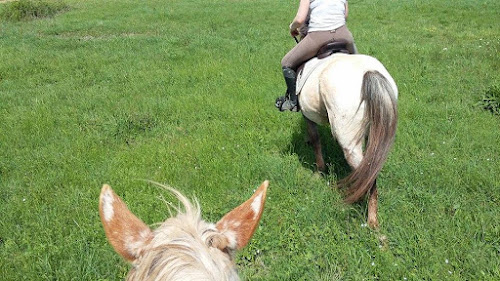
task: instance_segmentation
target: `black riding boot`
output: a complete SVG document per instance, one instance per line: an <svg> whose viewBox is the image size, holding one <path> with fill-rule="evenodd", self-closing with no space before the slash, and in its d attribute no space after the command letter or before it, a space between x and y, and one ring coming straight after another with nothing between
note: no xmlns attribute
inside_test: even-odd
<svg viewBox="0 0 500 281"><path fill-rule="evenodd" d="M284 77L287 87L286 96L277 98L276 102L276 106L282 111L289 110L296 112L299 110L298 101L298 97L296 94L296 74L294 70L290 68L283 68L283 73Z"/></svg>

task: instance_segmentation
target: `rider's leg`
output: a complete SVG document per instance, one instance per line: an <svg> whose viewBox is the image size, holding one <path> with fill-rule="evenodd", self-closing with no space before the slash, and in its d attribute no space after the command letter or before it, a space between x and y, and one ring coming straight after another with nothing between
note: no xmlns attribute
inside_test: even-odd
<svg viewBox="0 0 500 281"><path fill-rule="evenodd" d="M295 88L296 78L295 71L301 64L314 57L321 46L322 47L328 41L332 40L332 33L329 31L318 31L314 32L311 32L293 48L284 56L281 62L283 72L287 86L287 92L286 96L283 96L276 99L276 107L282 111L287 110L298 111L298 98L295 92Z"/></svg>
<svg viewBox="0 0 500 281"><path fill-rule="evenodd" d="M296 73L292 68L284 67L283 69L283 73L285 81L287 88L285 101L279 107L280 111L290 110L295 112L298 111L298 98L296 94Z"/></svg>

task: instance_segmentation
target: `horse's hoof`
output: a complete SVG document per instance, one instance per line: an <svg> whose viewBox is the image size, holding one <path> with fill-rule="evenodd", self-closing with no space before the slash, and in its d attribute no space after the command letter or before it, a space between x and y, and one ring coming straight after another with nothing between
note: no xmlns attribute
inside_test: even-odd
<svg viewBox="0 0 500 281"><path fill-rule="evenodd" d="M316 164L316 165L318 172L322 173L323 175L326 171L326 166L323 164L319 164L321 165Z"/></svg>
<svg viewBox="0 0 500 281"><path fill-rule="evenodd" d="M368 222L367 223L370 228L374 230L378 230L379 228L379 224L377 219L368 219Z"/></svg>

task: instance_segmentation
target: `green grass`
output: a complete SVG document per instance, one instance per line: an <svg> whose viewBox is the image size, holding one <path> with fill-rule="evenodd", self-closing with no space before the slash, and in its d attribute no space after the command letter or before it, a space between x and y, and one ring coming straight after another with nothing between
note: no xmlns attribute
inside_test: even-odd
<svg viewBox="0 0 500 281"><path fill-rule="evenodd" d="M500 115L500 87L499 85L495 85L493 86L492 86L486 91L482 100L479 104L484 108L482 109L489 111L493 114L498 115Z"/></svg>
<svg viewBox="0 0 500 281"><path fill-rule="evenodd" d="M51 0L47 1L39 0L18 0L14 1L10 1L5 4L0 13L0 19L11 21L31 20L36 19L42 18L51 17L55 15L59 12L64 11L67 7L63 2Z"/></svg>
<svg viewBox="0 0 500 281"><path fill-rule="evenodd" d="M285 1L66 1L67 8L50 18L0 22L0 280L122 280L130 267L116 255L106 240L97 211L99 191L103 183L109 183L137 215L150 225L163 220L169 213L160 196L174 199L166 192L142 180L146 179L168 184L200 200L205 219L213 222L249 197L254 189L266 178L271 182L264 216L251 244L236 257L241 278L247 280L496 280L500 274L500 118L482 107L483 98L500 84L499 1L409 1L350 1L349 25L360 51L377 57L384 63L399 85L399 125L395 145L380 176L379 233L365 228L366 204L344 205L340 191L332 188L336 180L349 172L341 152L325 127L320 129L330 173L322 178L314 173L312 149L304 143L305 127L300 114L280 113L273 107L274 99L285 91L278 61L296 43L288 37L287 28L296 11L296 3ZM8 4L1 3L0 8L3 14Z"/></svg>

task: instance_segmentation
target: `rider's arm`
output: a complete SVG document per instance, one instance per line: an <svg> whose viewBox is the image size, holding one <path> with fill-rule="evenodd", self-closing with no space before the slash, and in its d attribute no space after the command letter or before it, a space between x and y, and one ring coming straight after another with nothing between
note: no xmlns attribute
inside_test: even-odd
<svg viewBox="0 0 500 281"><path fill-rule="evenodd" d="M345 1L345 6L344 4L345 8L345 12L344 17L347 21L347 14L349 14L349 5L347 5L347 1Z"/></svg>
<svg viewBox="0 0 500 281"><path fill-rule="evenodd" d="M346 0L345 5L345 20L347 20L348 16L348 3Z"/></svg>
<svg viewBox="0 0 500 281"><path fill-rule="evenodd" d="M302 24L306 21L308 13L309 13L309 0L300 0L300 2L298 10L296 15L294 19L290 25L290 33L293 37L294 36L298 35L298 28L302 26Z"/></svg>

